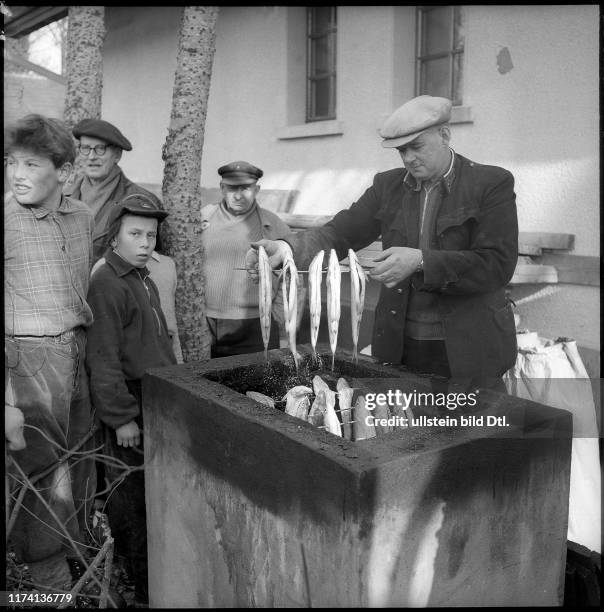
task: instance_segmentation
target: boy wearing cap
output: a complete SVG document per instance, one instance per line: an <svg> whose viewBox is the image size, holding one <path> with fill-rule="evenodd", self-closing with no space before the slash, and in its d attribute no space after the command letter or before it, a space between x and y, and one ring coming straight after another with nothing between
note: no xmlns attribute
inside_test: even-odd
<svg viewBox="0 0 604 612"><path fill-rule="evenodd" d="M201 209L202 240L205 251L205 280L206 314L209 330L212 336L211 357L218 357L264 351L259 315L258 289L245 272L245 256L250 243L265 238L273 240L286 236L290 232L289 228L277 215L259 206L256 200L260 187L256 182L264 175L262 170L245 161L236 161L218 168L221 179L220 185L223 197L220 203L206 206ZM283 312L279 306L281 293L275 284L275 304L269 344L269 348L277 348L279 344L279 328L278 321Z"/></svg>
<svg viewBox="0 0 604 612"><path fill-rule="evenodd" d="M92 323L92 313L86 299L91 261L92 216L84 203L62 195L62 188L72 169L75 151L71 135L63 122L38 115L27 115L8 130L6 172L11 191L5 201L4 213L5 333L5 404L24 413L24 447L14 450L12 457L27 477L34 477L54 465L52 472L35 483L38 492L50 509L31 491L27 491L10 536L17 557L28 563L34 583L52 588L70 587L72 579L66 555L77 556L59 533L53 514L61 521L76 542L81 541L80 531L84 529L87 512L84 502L94 491L95 477L92 460L79 461L68 468L60 459L90 434L92 419L84 361L86 346L85 328ZM9 466L10 473L16 473L17 482L23 479L14 466ZM88 450L88 446L79 444L78 451Z"/></svg>
<svg viewBox="0 0 604 612"><path fill-rule="evenodd" d="M319 249L335 248L340 258L346 257L348 247L358 251L381 237L384 250L374 261L370 277L382 284L373 330L372 355L383 361L405 365L413 370L460 379L482 379L503 390L501 377L515 362L517 352L514 317L504 289L513 274L517 260L518 228L513 176L506 169L476 163L458 154L449 146L451 101L441 97L419 96L404 104L387 119L381 131L384 147L397 149L404 167L376 174L372 186L347 210L341 211L323 227L292 235L287 238L299 268L304 268ZM273 267L280 266L285 253L282 242L260 242L266 249ZM257 253L252 247L246 258L249 274L257 280Z"/></svg>
<svg viewBox="0 0 604 612"><path fill-rule="evenodd" d="M132 150L131 143L116 126L104 120L87 118L79 122L72 130L74 137L79 141L78 148L81 164L82 174L76 176L71 184L65 186L65 193L81 200L89 206L94 216L95 224L93 236L94 251L93 256L95 262L101 257L105 248L108 219L111 210L128 195L140 192L153 200L158 208L162 208L161 202L154 194L129 180L118 165L123 152Z"/></svg>
<svg viewBox="0 0 604 612"><path fill-rule="evenodd" d="M105 262L91 278L88 299L95 319L89 330L87 364L90 374L91 398L105 433L105 453L131 466L139 466L143 463L142 441L141 380L146 369L176 363L157 289L150 277L146 266L154 249L159 223L168 215L145 196L136 194L125 197L120 204L112 208L108 221L108 248L104 254ZM137 601L145 603L147 599L147 566L144 473L140 469L129 474L108 496L107 513L118 552L127 558ZM122 471L107 464L106 477L113 483Z"/></svg>

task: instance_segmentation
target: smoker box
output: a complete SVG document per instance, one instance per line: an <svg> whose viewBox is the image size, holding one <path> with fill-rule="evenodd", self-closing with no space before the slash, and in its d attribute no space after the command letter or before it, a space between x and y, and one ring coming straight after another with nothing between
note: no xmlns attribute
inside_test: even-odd
<svg viewBox="0 0 604 612"><path fill-rule="evenodd" d="M240 387L263 380L266 367L262 352L152 370L143 379L150 603L151 607L313 607L562 605L571 452L570 413L494 392L482 392L480 411L505 415L511 425L505 435L485 434L485 428L397 428L390 434L357 442L347 441L251 399L224 383ZM409 392L427 381L361 357L355 366L349 352L337 350L335 371L350 377L383 379ZM288 349L268 351L271 372L293 362ZM310 346L298 346L304 361L310 359ZM326 364L331 363L329 349L320 347Z"/></svg>

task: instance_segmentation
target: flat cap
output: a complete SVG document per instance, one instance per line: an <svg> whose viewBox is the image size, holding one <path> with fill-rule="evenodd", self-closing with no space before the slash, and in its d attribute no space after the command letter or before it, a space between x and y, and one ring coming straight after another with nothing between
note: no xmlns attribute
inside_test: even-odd
<svg viewBox="0 0 604 612"><path fill-rule="evenodd" d="M239 185L250 184L256 181L263 176L263 171L250 163L243 161L235 161L218 168L218 173L221 177L223 183L230 185Z"/></svg>
<svg viewBox="0 0 604 612"><path fill-rule="evenodd" d="M167 212L159 208L155 202L151 198L144 194L132 194L127 196L112 208L107 220L107 228L124 214L131 214L139 216L155 218L160 222L168 216Z"/></svg>
<svg viewBox="0 0 604 612"><path fill-rule="evenodd" d="M106 121L98 119L83 119L73 128L72 133L77 140L83 135L97 138L122 149L128 151L132 150L132 146L130 142L121 132L117 127Z"/></svg>
<svg viewBox="0 0 604 612"><path fill-rule="evenodd" d="M428 128L448 122L450 119L452 103L447 98L422 95L408 101L396 110L392 114L384 123L379 133L383 139L382 146L394 148L399 147L413 140Z"/></svg>

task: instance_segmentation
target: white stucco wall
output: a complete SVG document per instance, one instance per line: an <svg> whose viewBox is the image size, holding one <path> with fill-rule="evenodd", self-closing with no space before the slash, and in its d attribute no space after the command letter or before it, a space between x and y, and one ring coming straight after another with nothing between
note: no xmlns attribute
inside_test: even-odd
<svg viewBox="0 0 604 612"><path fill-rule="evenodd" d="M221 7L217 28L217 43L206 127L201 182L206 187L218 186L216 168L229 161L245 158L264 169L263 188L301 189L294 213L331 214L349 205L370 183L374 173L400 165L397 153L382 148L376 131L385 117L413 94L413 59L415 35L415 8L410 6L338 7L338 61L337 118L343 125L342 135L284 140L277 138L287 124L288 102L288 7ZM599 244L598 51L599 6L590 5L486 5L465 7L465 38L464 105L470 106L474 122L452 126L454 148L479 162L504 166L515 174L520 230L575 233L575 254L599 256ZM117 124L132 141L136 150L125 154L122 165L130 178L143 182L162 182L161 152L169 120L181 7L107 7L103 108L104 118ZM566 335L591 348L599 349L599 288L559 285L554 293L519 306L523 325L548 336ZM498 71L497 55L504 47L509 51L513 67L503 74Z"/></svg>
<svg viewBox="0 0 604 612"><path fill-rule="evenodd" d="M106 7L105 15L107 32L103 52L103 81L102 118L115 124L133 144L133 150L124 153L120 164L127 176L135 182L162 183L164 165L160 155L167 133L170 117L177 49L177 39L182 9L171 7L151 7Z"/></svg>
<svg viewBox="0 0 604 612"><path fill-rule="evenodd" d="M466 60L464 103L472 107L475 123L454 129L455 146L478 161L504 166L515 175L520 227L526 231L566 232L576 234L574 254L599 256L599 170L598 7L589 5L539 6L472 6L467 12ZM509 72L501 75L497 68L497 54L504 46L509 50L513 65Z"/></svg>
<svg viewBox="0 0 604 612"><path fill-rule="evenodd" d="M213 80L207 119L201 181L204 186L216 185L218 177L215 170L222 164L237 159L247 159L265 170L261 186L272 189L299 189L301 195L293 212L329 214L347 206L366 189L376 171L396 164L397 156L379 146L376 130L383 116L392 109L394 67L394 7L340 7L338 11L338 59L337 118L343 125L342 135L282 140L277 136L287 124L288 40L287 33L287 7L239 7L235 9L222 8L219 18ZM409 36L414 30L414 11L407 7L408 19Z"/></svg>

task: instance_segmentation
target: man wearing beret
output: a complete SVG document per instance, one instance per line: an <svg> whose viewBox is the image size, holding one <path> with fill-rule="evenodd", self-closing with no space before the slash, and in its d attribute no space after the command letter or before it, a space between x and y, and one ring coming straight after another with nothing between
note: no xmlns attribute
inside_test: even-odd
<svg viewBox="0 0 604 612"><path fill-rule="evenodd" d="M513 275L517 260L518 228L513 176L503 168L476 163L457 153L449 146L451 102L441 97L419 96L402 105L385 122L380 132L383 147L397 149L404 167L376 174L373 183L357 201L322 227L290 235L283 241L253 243L245 259L252 279L257 279L257 245L264 245L274 268L283 262L286 242L292 247L297 266L303 270L318 250L335 248L340 258L345 258L348 249L362 250L381 236L384 251L375 258L369 276L382 284L379 301L376 308L372 342L372 355L382 361L404 365L415 371L458 379L486 381L501 390L501 376L514 364L517 353L513 312L505 294L505 287Z"/></svg>
<svg viewBox="0 0 604 612"><path fill-rule="evenodd" d="M256 200L260 187L257 181L264 175L262 170L245 161L237 161L221 166L218 170L222 199L219 203L201 207L202 240L206 257L205 278L206 316L212 339L211 356L217 357L256 352L264 350L259 314L258 286L245 273L245 256L251 242L263 239L274 240L282 238L290 233L290 229L277 215L259 206ZM282 310L275 304L270 337L269 348L277 348L279 344L279 328L276 321ZM275 283L275 303L279 300L280 293Z"/></svg>
<svg viewBox="0 0 604 612"><path fill-rule="evenodd" d="M127 196L136 193L142 193L154 200L159 208L163 208L160 201L155 195L129 180L118 165L124 150L131 151L133 146L117 127L104 120L87 118L79 122L73 129L72 133L79 142L78 150L81 162L82 174L76 177L73 183L66 186L65 193L86 203L90 208L94 216L95 226L93 236L93 261L97 261L102 255L106 245L107 219L112 208Z"/></svg>

